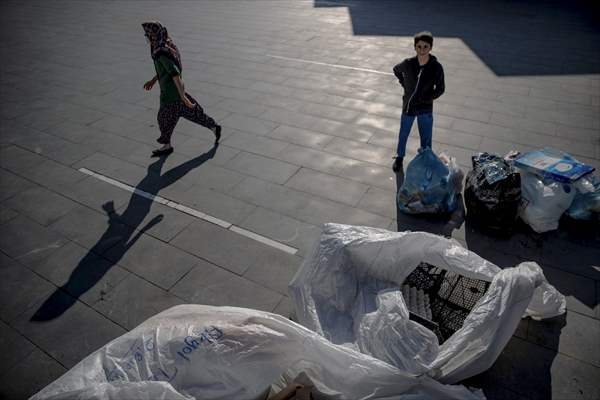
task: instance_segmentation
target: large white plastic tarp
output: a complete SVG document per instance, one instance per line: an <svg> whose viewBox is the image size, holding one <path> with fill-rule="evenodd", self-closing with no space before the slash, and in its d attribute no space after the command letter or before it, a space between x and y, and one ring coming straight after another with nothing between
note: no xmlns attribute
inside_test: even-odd
<svg viewBox="0 0 600 400"><path fill-rule="evenodd" d="M405 399L454 399L458 400L483 399L482 391L472 392L462 386L445 385L427 376L416 376L370 356L342 346L334 345L323 337L281 316L265 312L241 308L192 305L183 305L174 307L151 318L130 332L112 341L83 360L57 380L32 397L33 400L48 399L140 399L155 400L166 399L189 400L265 400L269 392L274 393L293 381L310 382L314 385L314 400Z"/></svg>
<svg viewBox="0 0 600 400"><path fill-rule="evenodd" d="M300 323L336 344L340 344L377 358L406 372L428 375L441 382L455 383L484 371L492 365L513 334L522 316L540 319L556 316L565 312L566 304L565 297L547 282L540 267L536 263L528 262L503 270L466 249L454 240L423 232L392 232L380 229L334 224L326 224L319 242L305 260L290 285L290 292ZM462 327L441 345L433 332L411 320L400 288L405 279L422 261L463 276L492 282L487 291L468 315Z"/></svg>

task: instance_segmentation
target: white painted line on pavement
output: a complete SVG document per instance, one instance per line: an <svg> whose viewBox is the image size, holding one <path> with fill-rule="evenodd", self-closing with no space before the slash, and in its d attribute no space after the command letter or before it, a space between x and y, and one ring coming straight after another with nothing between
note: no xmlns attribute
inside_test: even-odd
<svg viewBox="0 0 600 400"><path fill-rule="evenodd" d="M276 58L281 59L300 62L326 66L360 71L367 72L384 75L388 75L393 76L393 73L386 72L370 69L354 67L337 64L333 64L315 61L300 59L281 56L267 54L268 57Z"/></svg>
<svg viewBox="0 0 600 400"><path fill-rule="evenodd" d="M293 255L297 253L297 249L242 228L236 226L229 222L220 219L189 207L173 201L141 190L124 183L85 168L80 168L79 171L86 174L135 194L192 216L222 227L231 231L280 250Z"/></svg>
<svg viewBox="0 0 600 400"><path fill-rule="evenodd" d="M297 249L275 241L242 228L238 227L234 225L229 229L232 231L250 238L273 247L278 248L278 249L291 254L295 254L297 251Z"/></svg>

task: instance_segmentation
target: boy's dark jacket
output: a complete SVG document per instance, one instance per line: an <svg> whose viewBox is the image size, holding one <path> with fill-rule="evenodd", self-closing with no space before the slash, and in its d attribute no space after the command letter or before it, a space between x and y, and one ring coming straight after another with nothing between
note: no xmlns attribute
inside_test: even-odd
<svg viewBox="0 0 600 400"><path fill-rule="evenodd" d="M442 95L445 89L443 68L435 56L430 55L429 60L424 66L420 66L416 57L408 58L396 65L393 69L395 75L404 88L403 105L403 113L411 115L415 115L421 113L432 112L433 106L433 101ZM419 78L419 72L422 71Z"/></svg>

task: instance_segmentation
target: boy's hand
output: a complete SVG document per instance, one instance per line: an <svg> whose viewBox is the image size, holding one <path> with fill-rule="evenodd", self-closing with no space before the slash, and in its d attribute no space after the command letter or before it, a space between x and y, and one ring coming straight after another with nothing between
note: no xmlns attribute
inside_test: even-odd
<svg viewBox="0 0 600 400"><path fill-rule="evenodd" d="M145 90L150 91L154 85L156 81L157 80L152 79L152 80L146 82L143 87L144 87Z"/></svg>

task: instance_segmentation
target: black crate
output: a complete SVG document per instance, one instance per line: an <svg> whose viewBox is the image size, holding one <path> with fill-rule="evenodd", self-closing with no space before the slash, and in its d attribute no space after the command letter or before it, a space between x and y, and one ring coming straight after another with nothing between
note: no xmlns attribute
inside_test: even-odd
<svg viewBox="0 0 600 400"><path fill-rule="evenodd" d="M489 282L465 277L436 267L426 263L421 263L406 279L403 284L422 290L429 296L430 306L433 320L424 322L422 317L411 312L411 319L434 331L441 344L462 327L464 321L475 305L488 289Z"/></svg>

